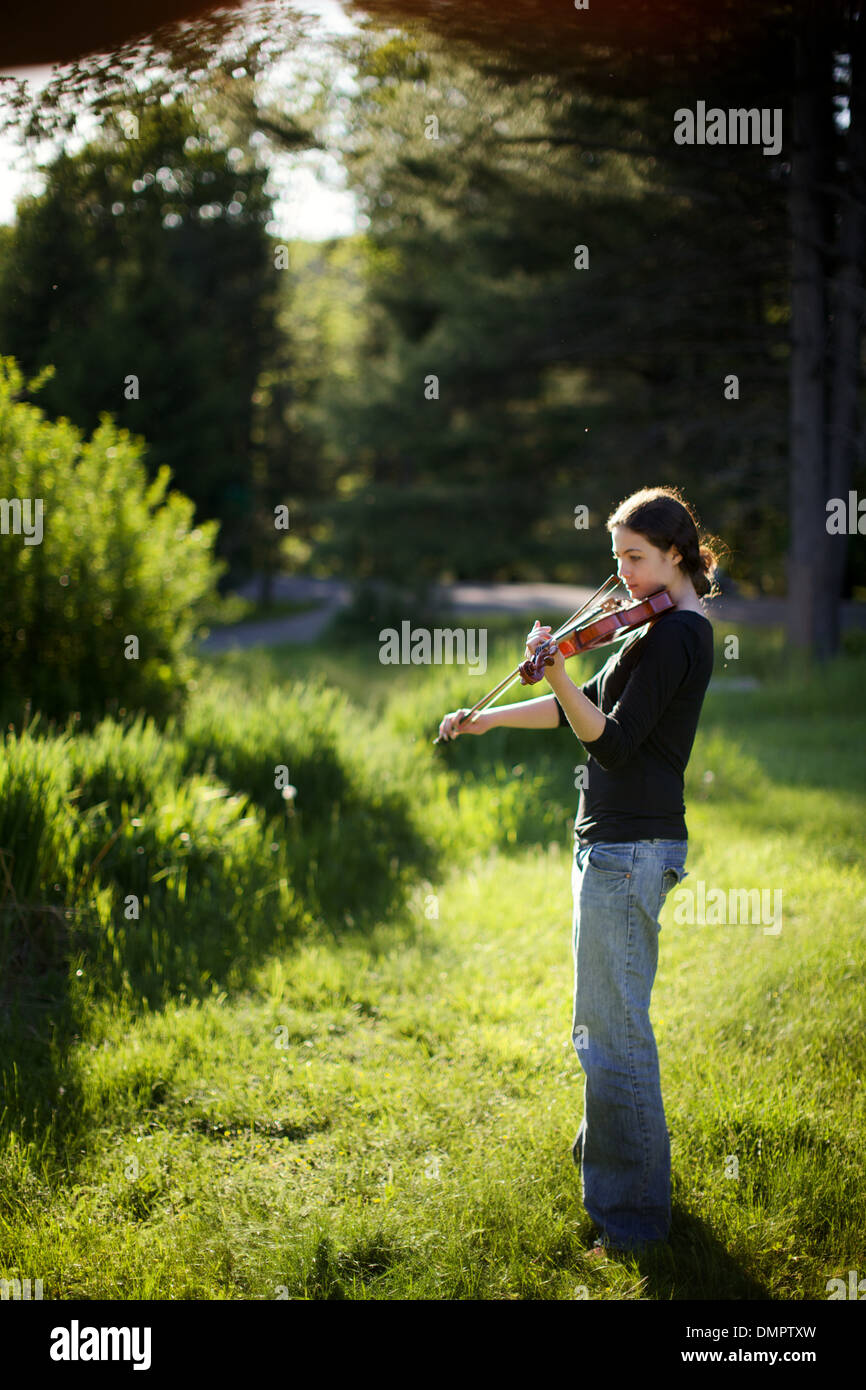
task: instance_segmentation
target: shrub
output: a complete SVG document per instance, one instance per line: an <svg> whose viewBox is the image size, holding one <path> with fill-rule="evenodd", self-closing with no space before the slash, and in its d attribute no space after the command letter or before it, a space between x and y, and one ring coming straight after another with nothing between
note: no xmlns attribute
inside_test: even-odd
<svg viewBox="0 0 866 1390"><path fill-rule="evenodd" d="M142 708L160 717L183 706L195 665L189 652L200 612L217 604L216 582L224 566L211 555L219 524L212 522L193 528L194 503L175 490L166 495L171 470L164 466L150 483L142 457L144 441L121 430L105 411L90 441L64 417L53 423L36 406L16 400L24 379L13 357L0 357L0 499L5 499L7 524L0 538L0 660L4 675L4 717L19 716L25 702L54 720L79 710L84 724L107 714ZM29 543L13 510L29 499L34 543ZM48 366L26 389L37 390L55 370Z"/></svg>

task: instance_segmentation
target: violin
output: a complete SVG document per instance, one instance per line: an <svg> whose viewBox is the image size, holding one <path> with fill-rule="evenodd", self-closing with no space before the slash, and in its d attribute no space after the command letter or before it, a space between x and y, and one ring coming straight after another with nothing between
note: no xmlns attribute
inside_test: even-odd
<svg viewBox="0 0 866 1390"><path fill-rule="evenodd" d="M458 721L458 726L473 719L519 678L522 684L535 684L544 677L544 668L555 664L555 651L561 652L564 658L607 645L630 631L652 622L675 605L667 590L661 589L637 602L629 599L616 600L609 596L601 598L612 585L616 587L619 582L612 574L585 604L572 615L564 626L536 648L533 657L524 661ZM588 609L592 610L578 624L577 620ZM445 742L444 738L436 737L434 744ZM594 609L590 606L600 600Z"/></svg>
<svg viewBox="0 0 866 1390"><path fill-rule="evenodd" d="M554 665L554 653L557 649L565 658L609 644L628 631L653 622L664 612L675 606L667 590L661 589L644 599L634 602L626 600L608 601L601 616L592 615L565 635L553 636L537 648L532 658L524 661L518 667L522 684L535 684L543 678L545 666Z"/></svg>

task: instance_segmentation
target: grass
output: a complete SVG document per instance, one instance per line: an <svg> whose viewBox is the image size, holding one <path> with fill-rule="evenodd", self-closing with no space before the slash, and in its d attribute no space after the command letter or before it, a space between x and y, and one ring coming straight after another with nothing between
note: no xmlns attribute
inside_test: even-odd
<svg viewBox="0 0 866 1390"><path fill-rule="evenodd" d="M167 763L200 773L199 745L215 749L218 779L248 785L259 807L254 757L271 758L265 727L280 723L280 699L314 670L342 699L317 727L323 755L333 746L365 795L346 822L347 898L299 915L287 940L262 929L237 946L231 969L166 989L157 1003L132 982L122 992L90 944L44 1000L8 1014L4 1041L5 1107L0 1118L0 1275L42 1278L46 1298L559 1299L825 1299L828 1279L866 1268L866 1208L859 1140L864 1126L864 836L862 658L844 658L820 673L783 658L780 634L743 633L737 672L759 677L759 689L709 693L686 784L690 878L721 886L779 885L783 892L783 929L677 924L672 894L664 909L653 1011L672 1148L674 1223L667 1249L597 1264L584 1258L591 1235L569 1149L581 1115L582 1075L571 1043L570 836L578 746L568 731L502 731L435 750L428 745L443 711L467 702L465 672L384 667L367 651L317 646L214 657ZM372 787L386 777L393 798L411 789L413 831L401 852L404 893L365 919L355 840L401 834L394 805L377 812ZM491 641L486 689L511 665L520 621L504 620ZM340 826L319 867L340 882ZM254 691L268 716L240 737ZM296 777L299 804L313 797L311 773ZM225 745L210 720L210 700L222 711Z"/></svg>

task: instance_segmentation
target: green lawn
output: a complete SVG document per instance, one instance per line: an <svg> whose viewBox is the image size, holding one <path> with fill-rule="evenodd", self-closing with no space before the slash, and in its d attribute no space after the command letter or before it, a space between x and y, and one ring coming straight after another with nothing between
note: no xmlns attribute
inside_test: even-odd
<svg viewBox="0 0 866 1390"><path fill-rule="evenodd" d="M61 1001L31 979L18 1011L6 1008L0 1132L0 1276L42 1278L46 1298L825 1299L828 1279L866 1270L864 944L864 659L849 657L813 674L782 658L780 634L743 633L737 672L759 677L756 692L711 691L688 773L689 879L721 887L778 887L783 893L783 929L677 924L672 894L664 910L653 1010L672 1147L675 1216L669 1246L654 1254L597 1264L584 1258L591 1231L569 1149L581 1115L582 1075L571 1042L570 850L579 746L568 731L502 731L435 750L430 744L443 711L474 700L514 663L520 620L500 623L486 677L468 682L464 670L381 667L373 654L316 647L213 657L197 697L219 688L223 726L238 730L255 702L296 688L311 670L346 693L346 744L367 760L357 776L409 794L417 827L437 853L406 879L405 898L369 921L354 855L364 850L363 816L338 827L318 871L341 880L340 845L346 844L349 910L308 912L289 934L248 946L241 966L201 977L150 1002L143 989L113 990L86 949L68 968ZM372 812L365 831L372 843L381 832Z"/></svg>

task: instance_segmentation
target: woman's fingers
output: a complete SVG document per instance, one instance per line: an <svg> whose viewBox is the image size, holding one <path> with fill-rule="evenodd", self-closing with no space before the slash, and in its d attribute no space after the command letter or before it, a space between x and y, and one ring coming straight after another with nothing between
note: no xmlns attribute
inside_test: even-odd
<svg viewBox="0 0 866 1390"><path fill-rule="evenodd" d="M541 626L537 619L534 626L528 635L526 641L526 650L529 657L533 656L536 648L549 639L552 633L552 629L550 625Z"/></svg>
<svg viewBox="0 0 866 1390"><path fill-rule="evenodd" d="M449 713L445 716L441 722L439 729L439 736L445 739L453 739L459 736L460 730L458 726L461 718L467 711L463 709Z"/></svg>

